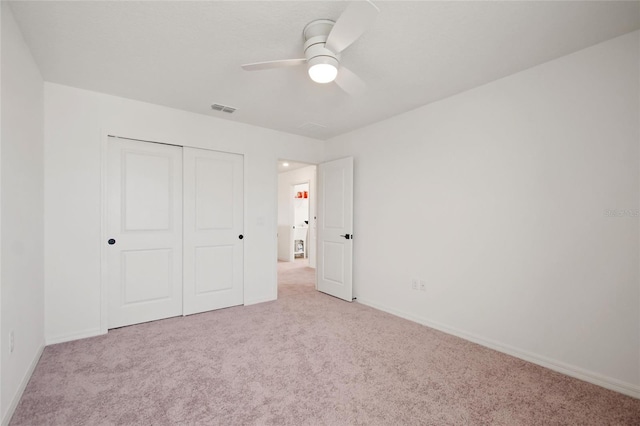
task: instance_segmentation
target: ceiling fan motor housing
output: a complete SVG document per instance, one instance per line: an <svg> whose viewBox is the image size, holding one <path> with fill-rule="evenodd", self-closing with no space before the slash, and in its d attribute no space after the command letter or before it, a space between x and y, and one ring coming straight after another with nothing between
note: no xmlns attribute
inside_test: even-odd
<svg viewBox="0 0 640 426"><path fill-rule="evenodd" d="M330 64L337 68L339 64L339 56L325 47L326 40L335 22L327 19L322 19L313 21L306 25L303 31L303 36L305 40L304 47L305 57L310 67L317 64Z"/></svg>

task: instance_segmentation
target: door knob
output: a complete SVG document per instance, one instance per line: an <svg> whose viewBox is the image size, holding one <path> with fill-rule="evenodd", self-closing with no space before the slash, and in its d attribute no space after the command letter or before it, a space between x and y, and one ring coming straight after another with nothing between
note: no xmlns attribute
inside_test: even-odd
<svg viewBox="0 0 640 426"><path fill-rule="evenodd" d="M343 237L348 240L351 239L352 239L352 235L350 234L343 234L345 235L341 235L339 236Z"/></svg>
<svg viewBox="0 0 640 426"><path fill-rule="evenodd" d="M112 238L108 240L108 244L110 245L114 245L116 242L116 240Z"/></svg>
<svg viewBox="0 0 640 426"><path fill-rule="evenodd" d="M238 237L238 238L242 240L244 237L241 233Z"/></svg>

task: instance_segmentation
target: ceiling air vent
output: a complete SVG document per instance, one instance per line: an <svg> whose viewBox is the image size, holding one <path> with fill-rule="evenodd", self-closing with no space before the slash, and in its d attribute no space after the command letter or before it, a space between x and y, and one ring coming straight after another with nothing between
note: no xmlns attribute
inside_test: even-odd
<svg viewBox="0 0 640 426"><path fill-rule="evenodd" d="M236 108L219 104L212 104L211 107L212 110L219 111L231 114L232 112L233 114L236 110Z"/></svg>

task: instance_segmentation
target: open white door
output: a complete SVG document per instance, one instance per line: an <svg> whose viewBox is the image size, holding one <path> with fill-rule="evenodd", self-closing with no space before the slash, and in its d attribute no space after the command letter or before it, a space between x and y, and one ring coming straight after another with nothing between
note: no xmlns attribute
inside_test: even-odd
<svg viewBox="0 0 640 426"><path fill-rule="evenodd" d="M352 260L353 196L353 157L342 159L320 164L318 170L318 214L319 218L318 229L317 274L317 289L330 295L352 302Z"/></svg>
<svg viewBox="0 0 640 426"><path fill-rule="evenodd" d="M183 155L184 159L184 315L196 313L243 304L243 216L243 159L241 155L184 147Z"/></svg>
<svg viewBox="0 0 640 426"><path fill-rule="evenodd" d="M182 315L182 151L180 147L110 137L108 142L107 187L107 223L108 241L102 242L107 245L108 315L108 328L112 328Z"/></svg>

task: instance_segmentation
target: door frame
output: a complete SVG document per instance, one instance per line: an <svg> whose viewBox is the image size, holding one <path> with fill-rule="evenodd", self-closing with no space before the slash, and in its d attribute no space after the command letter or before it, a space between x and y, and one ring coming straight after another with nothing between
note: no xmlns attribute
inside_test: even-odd
<svg viewBox="0 0 640 426"><path fill-rule="evenodd" d="M278 170L278 164L283 161L289 161L299 163L303 163L308 166L312 166L316 167L314 177L316 182L315 185L315 192L317 193L317 186L318 166L322 163L313 162L309 162L305 160L298 160L291 158L284 159L279 157L275 162L274 167L276 186L276 192L275 196L276 204L276 213L275 217L276 227L275 249L276 255L276 266L278 262L278 239L277 232L279 224L279 220L278 220L280 205L279 200L279 192L278 177L280 173ZM291 184L289 187L289 193L290 199L294 196L293 186L301 184L309 183L309 191L311 196L311 183L308 179ZM274 300L278 300L278 271L276 267L275 273L275 285L274 292L275 296ZM289 202L288 215L293 222L294 217L294 204ZM316 218L317 219L312 219L311 206L312 201L310 195L309 208L310 222L313 220L317 223L318 213L316 209ZM317 252L318 243L316 230L315 244L313 244L313 249L316 257L315 261L317 266ZM316 274L314 277L314 287L317 291L317 268L313 268L316 269ZM313 205L317 204L317 200L315 200ZM309 237L311 233L311 226L309 232ZM291 254L293 257L293 246ZM312 196L317 197L316 193ZM308 238L309 242L312 239Z"/></svg>
<svg viewBox="0 0 640 426"><path fill-rule="evenodd" d="M311 194L311 181L309 180L291 184L290 187L290 195L289 200L294 199L295 191L295 186L307 184L309 188L309 194ZM290 219L293 223L292 226L295 226L295 201L288 204L290 205L289 212ZM312 207L311 202L311 197L309 197L308 213L309 215L309 226L312 221L311 216ZM292 243L293 245L290 258L294 260L291 261L295 261L295 245L293 241ZM309 232L307 239L307 244L311 239L310 237L311 233ZM309 166L315 166L310 164ZM309 231L311 228L309 227ZM317 169L316 172L317 175Z"/></svg>
<svg viewBox="0 0 640 426"><path fill-rule="evenodd" d="M98 243L100 251L100 272L99 276L100 288L100 325L99 334L108 334L108 304L107 249L105 242L108 240L107 219L107 184L108 144L111 137L126 139L142 142L176 146L183 148L188 147L241 155L243 159L243 207L243 217L242 221L245 232L248 228L246 211L247 201L247 194L246 157L244 153L228 151L222 151L199 146L190 146L183 143L165 141L169 138L150 132L145 132L146 136L130 129L102 129L100 139L100 239ZM243 275L246 276L246 265L245 260L247 252L247 244L243 244ZM243 306L244 304L245 282L243 278Z"/></svg>

